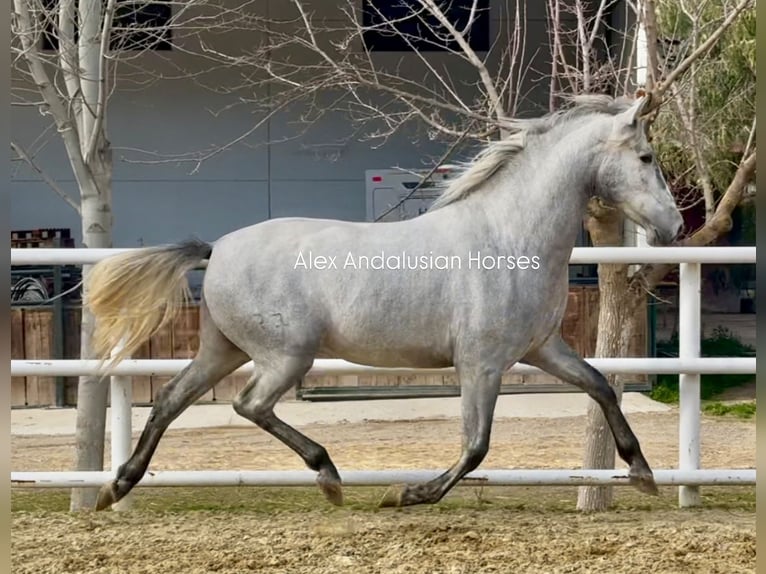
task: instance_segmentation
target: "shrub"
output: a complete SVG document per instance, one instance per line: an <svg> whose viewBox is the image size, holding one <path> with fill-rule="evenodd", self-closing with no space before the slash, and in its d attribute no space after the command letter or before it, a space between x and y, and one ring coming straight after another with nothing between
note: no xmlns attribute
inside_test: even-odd
<svg viewBox="0 0 766 574"><path fill-rule="evenodd" d="M710 337L701 339L701 357L733 357L752 356L755 351L753 347L742 343L729 329L719 326L714 329ZM701 376L701 400L707 400L721 393L726 389L738 386L751 380L754 375L746 374L710 374ZM649 395L652 399L666 403L676 403L679 399L678 383L679 379L678 374L659 374L655 385ZM657 342L657 355L661 357L678 357L678 335L674 334L671 339Z"/></svg>

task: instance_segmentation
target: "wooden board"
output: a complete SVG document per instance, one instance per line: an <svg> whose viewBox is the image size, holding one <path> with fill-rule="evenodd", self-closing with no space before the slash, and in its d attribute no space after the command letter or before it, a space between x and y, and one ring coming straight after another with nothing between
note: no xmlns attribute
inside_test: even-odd
<svg viewBox="0 0 766 574"><path fill-rule="evenodd" d="M151 404L153 399L152 388L152 377L147 375L132 376L132 391L134 404ZM151 359L151 345L150 341L146 341L133 353L132 358L137 359Z"/></svg>
<svg viewBox="0 0 766 574"><path fill-rule="evenodd" d="M20 309L11 309L11 359L25 359L24 336L24 326L23 311ZM11 377L11 406L24 406L27 404L26 397L26 377Z"/></svg>
<svg viewBox="0 0 766 574"><path fill-rule="evenodd" d="M305 377L300 385L304 388L336 387L341 385L339 376L315 375L311 375ZM358 378L355 377L351 386L358 386Z"/></svg>
<svg viewBox="0 0 766 574"><path fill-rule="evenodd" d="M151 359L172 359L173 340L172 335L172 325L167 325L150 338ZM152 402L164 384L169 381L172 377L168 376L152 376L151 381Z"/></svg>
<svg viewBox="0 0 766 574"><path fill-rule="evenodd" d="M24 340L26 357L32 359L44 359L53 357L52 328L52 311L47 309L26 309L23 311L24 331L25 335ZM55 377L27 377L27 405L46 406L55 405Z"/></svg>
<svg viewBox="0 0 766 574"><path fill-rule="evenodd" d="M64 308L63 317L64 359L80 359L81 333L81 323L82 309L74 307ZM72 405L76 404L77 398L78 377L66 377L64 385L65 391L65 404Z"/></svg>
<svg viewBox="0 0 766 574"><path fill-rule="evenodd" d="M581 326L580 331L582 335L582 343L579 351L583 357L593 357L595 353L598 330L599 302L599 290L595 287L583 288L580 316L577 318Z"/></svg>
<svg viewBox="0 0 766 574"><path fill-rule="evenodd" d="M173 359L190 359L195 356L199 348L200 309L196 306L188 306L179 313L173 323ZM198 402L210 402L215 398L212 389L200 398Z"/></svg>
<svg viewBox="0 0 766 574"><path fill-rule="evenodd" d="M565 342L579 352L581 345L581 333L579 327L578 320L581 314L582 292L582 288L570 288L568 295L567 302L561 327L561 335Z"/></svg>
<svg viewBox="0 0 766 574"><path fill-rule="evenodd" d="M249 377L246 375L230 375L225 378L213 388L213 400L220 402L231 402L247 384Z"/></svg>

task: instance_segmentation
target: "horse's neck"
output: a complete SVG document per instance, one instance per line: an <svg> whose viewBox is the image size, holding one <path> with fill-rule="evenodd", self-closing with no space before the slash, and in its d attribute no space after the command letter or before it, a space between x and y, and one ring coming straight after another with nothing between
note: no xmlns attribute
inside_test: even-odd
<svg viewBox="0 0 766 574"><path fill-rule="evenodd" d="M538 245L556 259L568 258L574 245L584 217L591 183L593 156L573 146L554 145L545 152L531 154L517 165L508 167L498 174L491 191L485 197L481 207L484 217L500 247L515 248L521 244L533 249Z"/></svg>

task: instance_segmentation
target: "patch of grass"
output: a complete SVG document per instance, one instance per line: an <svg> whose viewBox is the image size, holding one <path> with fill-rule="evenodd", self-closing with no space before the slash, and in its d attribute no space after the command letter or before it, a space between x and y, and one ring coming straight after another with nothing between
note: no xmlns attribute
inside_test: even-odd
<svg viewBox="0 0 766 574"><path fill-rule="evenodd" d="M703 411L707 414L718 416L732 415L738 418L749 419L756 415L756 403L752 402L725 404L718 402L714 402L704 406Z"/></svg>
<svg viewBox="0 0 766 574"><path fill-rule="evenodd" d="M649 395L653 400L667 404L677 404L679 401L679 389L677 376L667 375L658 375L657 382L652 389Z"/></svg>
<svg viewBox="0 0 766 574"><path fill-rule="evenodd" d="M710 337L701 340L701 357L741 357L754 356L755 350L752 346L744 344L729 330L720 326L715 329ZM746 374L708 374L701 376L701 400L709 400L729 389L750 382L754 375ZM677 404L679 400L679 378L677 374L659 374L653 389L649 393L650 399L669 404ZM661 357L678 357L678 337L675 333L671 339L657 343L657 355Z"/></svg>

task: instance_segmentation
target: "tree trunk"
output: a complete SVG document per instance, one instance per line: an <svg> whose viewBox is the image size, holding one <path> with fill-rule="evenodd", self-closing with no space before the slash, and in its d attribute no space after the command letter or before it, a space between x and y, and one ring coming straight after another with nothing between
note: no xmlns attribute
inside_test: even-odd
<svg viewBox="0 0 766 574"><path fill-rule="evenodd" d="M628 348L638 319L635 293L629 289L628 264L600 264L598 269L599 281L599 313L595 357L622 357ZM583 469L612 469L615 465L615 445L611 431L599 405L591 399L588 404ZM589 217L588 226L594 246L622 246L624 218L615 210L604 210L594 206L594 215ZM585 486L579 489L577 509L586 512L603 511L611 507L613 487ZM619 405L621 401L624 379L616 375L608 375L607 380L616 393Z"/></svg>
<svg viewBox="0 0 766 574"><path fill-rule="evenodd" d="M75 467L77 471L102 471L104 467L104 452L106 413L109 384L109 378L91 377L80 377L78 384L75 446L76 454ZM111 150L107 141L94 156L89 168L93 176L91 185L81 185L82 196L81 201L83 245L89 248L112 248L111 182L112 170ZM74 488L71 493L70 511L94 509L99 488ZM81 359L93 359L90 342L94 323L91 313L83 306L81 329ZM91 266L83 266L83 279L87 278Z"/></svg>

